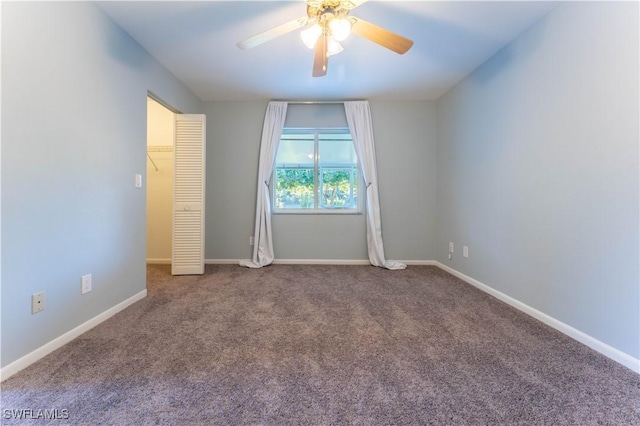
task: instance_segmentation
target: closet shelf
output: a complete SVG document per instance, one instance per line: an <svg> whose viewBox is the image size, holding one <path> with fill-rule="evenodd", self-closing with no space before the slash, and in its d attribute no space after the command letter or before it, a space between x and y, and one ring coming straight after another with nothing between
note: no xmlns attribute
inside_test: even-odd
<svg viewBox="0 0 640 426"><path fill-rule="evenodd" d="M147 146L147 152L172 152L174 151L174 147L170 145L168 146Z"/></svg>

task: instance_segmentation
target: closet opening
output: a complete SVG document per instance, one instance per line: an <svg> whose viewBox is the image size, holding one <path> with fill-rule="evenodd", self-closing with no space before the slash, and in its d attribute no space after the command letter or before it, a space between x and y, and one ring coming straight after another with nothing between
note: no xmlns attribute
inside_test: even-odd
<svg viewBox="0 0 640 426"><path fill-rule="evenodd" d="M171 264L172 252L172 223L174 188L174 155L175 113L148 95L147 100L147 206L146 222L147 246L146 258L148 264Z"/></svg>

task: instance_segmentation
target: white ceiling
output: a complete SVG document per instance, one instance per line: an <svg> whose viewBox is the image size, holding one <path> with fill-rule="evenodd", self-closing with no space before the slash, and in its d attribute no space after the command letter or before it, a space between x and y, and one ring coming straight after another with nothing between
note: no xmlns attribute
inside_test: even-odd
<svg viewBox="0 0 640 426"><path fill-rule="evenodd" d="M198 96L204 101L271 99L384 99L429 100L436 99L474 70L528 27L550 11L558 3L537 1L370 1L353 10L351 14L409 38L416 43L406 55L399 55L353 34L343 43L345 51L330 58L327 76L319 78L312 78L313 52L302 44L298 30L247 51L237 49L236 42L306 14L305 0L285 1L150 1L98 2L99 6L120 26Z"/></svg>

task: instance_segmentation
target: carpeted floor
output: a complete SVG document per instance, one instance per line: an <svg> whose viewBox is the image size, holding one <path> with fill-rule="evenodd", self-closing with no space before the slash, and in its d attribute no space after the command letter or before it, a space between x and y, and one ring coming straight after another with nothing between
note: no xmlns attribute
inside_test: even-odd
<svg viewBox="0 0 640 426"><path fill-rule="evenodd" d="M369 266L304 266L276 265L256 270L227 265L207 267L205 276L171 278L168 265L148 267L148 296L2 384L2 424L46 424L42 419L30 422L7 420L5 409L67 409L69 420L54 420L50 424L123 425L162 424L172 425L209 424L357 424L364 425L400 424L640 425L640 376L582 345L434 267L413 266L403 271L389 271Z"/></svg>

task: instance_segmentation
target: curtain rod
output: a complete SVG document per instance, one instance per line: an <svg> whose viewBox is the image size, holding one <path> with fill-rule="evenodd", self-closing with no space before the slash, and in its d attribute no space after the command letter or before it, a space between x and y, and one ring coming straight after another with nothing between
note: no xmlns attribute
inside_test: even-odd
<svg viewBox="0 0 640 426"><path fill-rule="evenodd" d="M317 104L345 104L343 103L348 102L351 100L343 100L337 101L339 100L313 101L294 101L283 100L280 102L286 102L289 104L306 104L310 105Z"/></svg>

